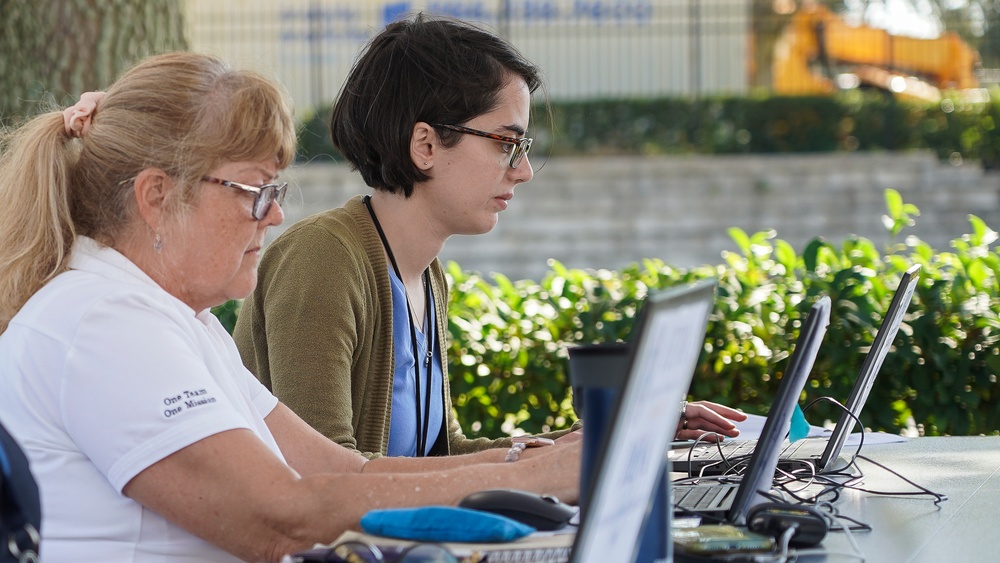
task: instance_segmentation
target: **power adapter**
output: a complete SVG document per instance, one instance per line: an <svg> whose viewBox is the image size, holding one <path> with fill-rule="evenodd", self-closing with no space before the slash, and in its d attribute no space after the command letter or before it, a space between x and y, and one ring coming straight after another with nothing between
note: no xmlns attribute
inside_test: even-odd
<svg viewBox="0 0 1000 563"><path fill-rule="evenodd" d="M828 529L827 521L823 515L815 509L805 506L773 502L766 502L753 507L749 510L747 517L747 528L754 532L779 538L789 529L794 529L788 545L795 547L811 547L817 545L824 539Z"/></svg>

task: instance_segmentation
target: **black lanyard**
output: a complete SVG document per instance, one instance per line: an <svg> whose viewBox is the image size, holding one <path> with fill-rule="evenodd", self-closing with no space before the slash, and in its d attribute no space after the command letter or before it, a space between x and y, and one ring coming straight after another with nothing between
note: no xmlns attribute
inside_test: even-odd
<svg viewBox="0 0 1000 563"><path fill-rule="evenodd" d="M425 361L428 377L426 393L421 397L420 369L421 361L417 342L414 319L409 302L409 298L404 286L404 293L407 303L407 309L415 374L415 402L417 437L416 456L421 457L425 456L429 426L431 394L433 371L431 366L435 347L437 340L432 314L432 300L429 268L424 270L423 275L425 294L425 321L429 334L427 340L428 344ZM402 283L403 279L387 239L370 202L372 196L366 195L363 201L371 217L395 273ZM424 398L423 417L420 401Z"/></svg>

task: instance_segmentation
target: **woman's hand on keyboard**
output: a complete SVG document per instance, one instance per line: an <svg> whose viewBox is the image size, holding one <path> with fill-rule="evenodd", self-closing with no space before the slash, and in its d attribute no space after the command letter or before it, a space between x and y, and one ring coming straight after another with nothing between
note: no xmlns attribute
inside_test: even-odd
<svg viewBox="0 0 1000 563"><path fill-rule="evenodd" d="M694 402L686 402L682 409L682 415L678 424L676 434L676 440L694 440L713 441L720 440L724 437L735 437L739 435L739 431L733 422L740 422L746 420L747 416L742 412L723 405L707 401L698 401Z"/></svg>

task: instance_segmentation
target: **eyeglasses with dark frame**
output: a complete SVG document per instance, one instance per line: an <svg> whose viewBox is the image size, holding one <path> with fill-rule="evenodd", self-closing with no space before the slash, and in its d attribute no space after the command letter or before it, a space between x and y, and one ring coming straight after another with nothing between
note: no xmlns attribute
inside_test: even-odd
<svg viewBox="0 0 1000 563"><path fill-rule="evenodd" d="M439 124L435 124L434 127L441 127L461 133L474 135L495 140L513 146L508 164L512 169L516 169L524 158L528 153L534 139L525 137L520 138L510 137L457 125Z"/></svg>
<svg viewBox="0 0 1000 563"><path fill-rule="evenodd" d="M291 556L292 563L455 563L481 563L485 558L477 552L466 558L460 558L454 555L444 546L431 543L416 543L406 547L392 546L388 552L368 542L359 540L347 540L331 547L317 548Z"/></svg>
<svg viewBox="0 0 1000 563"><path fill-rule="evenodd" d="M232 181L220 179L207 175L202 177L203 181L215 183L228 187L252 193L255 197L252 212L253 218L259 221L263 219L267 215L270 210L272 203L277 202L279 206L283 203L286 194L287 182L276 184L267 184L260 186L252 186Z"/></svg>

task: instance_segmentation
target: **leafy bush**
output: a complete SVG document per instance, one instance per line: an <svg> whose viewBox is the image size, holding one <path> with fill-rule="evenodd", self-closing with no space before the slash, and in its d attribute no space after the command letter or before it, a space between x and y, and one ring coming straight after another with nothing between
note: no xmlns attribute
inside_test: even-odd
<svg viewBox="0 0 1000 563"><path fill-rule="evenodd" d="M460 418L468 434L493 436L518 431L532 432L565 427L574 420L567 370L567 347L576 344L625 340L644 297L649 291L712 276L720 281L716 307L710 318L705 345L690 392L693 398L713 400L764 415L782 376L804 312L819 295L829 295L833 303L830 327L803 398L806 403L822 395L845 401L903 271L915 262L922 265L921 280L861 419L867 427L894 432L918 423L928 435L994 433L1000 431L1000 398L995 375L1000 372L998 283L1000 259L993 245L998 235L975 216L969 216L972 233L952 242L953 251L936 251L914 237L896 240L919 212L914 206L903 203L897 192L888 190L884 223L894 241L884 250L863 237L848 238L838 247L819 239L811 241L800 254L770 231L749 235L735 228L729 231L739 251L724 253L724 264L679 270L654 259L631 265L618 272L570 270L555 262L540 283L495 276L489 281L450 262L448 270L452 283L450 310L452 395ZM837 406L822 401L805 414L815 425L839 417Z"/></svg>
<svg viewBox="0 0 1000 563"><path fill-rule="evenodd" d="M988 100L974 102L948 97L937 103L900 100L878 92L857 90L825 96L776 96L722 97L691 99L676 98L572 101L559 101L551 103L551 122L545 107L534 108L532 128L535 154L561 155L618 154L708 154L779 153L932 149L944 160L977 160L989 169L1000 165L1000 95L994 91ZM300 137L299 161L341 158L330 142L328 131L329 108L324 107L304 116Z"/></svg>
<svg viewBox="0 0 1000 563"><path fill-rule="evenodd" d="M228 300L228 301L212 309L213 313L230 334L233 332L242 302L238 300Z"/></svg>
<svg viewBox="0 0 1000 563"><path fill-rule="evenodd" d="M968 216L972 232L951 242L952 250L939 252L912 235L898 240L920 210L903 202L896 191L887 189L884 223L892 242L883 250L866 238L852 236L837 246L816 238L799 253L772 231L749 234L735 228L728 231L738 250L723 254L724 264L679 270L653 258L616 271L568 269L556 261L542 281L512 281L498 274L488 280L451 262L447 266L451 285L449 366L454 404L467 434L489 436L563 428L575 421L567 369L569 345L627 340L635 317L649 291L710 277L718 278L718 292L690 397L715 401L764 415L772 401L798 332L801 316L820 295L829 295L833 303L830 325L803 397L803 404L824 396L845 401L903 272L915 262L923 268L912 302L861 417L866 427L893 432L919 424L927 435L1000 434L1000 346L1000 257L994 244L999 236L976 216ZM838 408L821 401L805 414L814 425L840 417ZM239 302L231 301L213 310L230 332L238 314Z"/></svg>
<svg viewBox="0 0 1000 563"><path fill-rule="evenodd" d="M296 160L300 162L326 162L343 160L342 156L337 149L333 146L329 127L333 107L320 107L306 112L300 117L301 123L298 133L297 153Z"/></svg>

